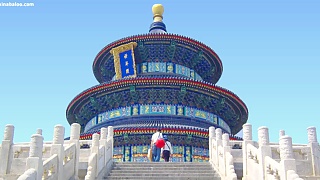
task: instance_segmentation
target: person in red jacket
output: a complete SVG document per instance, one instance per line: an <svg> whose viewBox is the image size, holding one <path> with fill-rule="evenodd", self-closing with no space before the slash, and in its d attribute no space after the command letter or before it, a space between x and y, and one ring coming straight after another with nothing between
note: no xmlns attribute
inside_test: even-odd
<svg viewBox="0 0 320 180"><path fill-rule="evenodd" d="M155 144L158 139L162 139L163 137L162 132L161 134L161 129L157 129L157 132L152 135L151 142L152 155L153 159L152 161L155 162L159 162L160 160L161 148L157 147Z"/></svg>

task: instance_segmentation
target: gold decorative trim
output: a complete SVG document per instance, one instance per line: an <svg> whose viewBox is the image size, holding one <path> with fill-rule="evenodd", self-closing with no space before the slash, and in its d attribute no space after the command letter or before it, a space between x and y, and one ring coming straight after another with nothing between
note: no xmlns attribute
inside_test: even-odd
<svg viewBox="0 0 320 180"><path fill-rule="evenodd" d="M129 50L131 50L132 55L132 59L133 63L134 74L130 76L126 76L125 78L127 78L136 77L137 73L136 72L136 67L134 53L134 49L137 45L137 43L135 42L129 42L131 43L124 44L117 47L111 49L110 52L113 55L114 59L114 66L116 74L116 78L117 80L122 78L121 66L120 62L120 58L119 54L122 52Z"/></svg>

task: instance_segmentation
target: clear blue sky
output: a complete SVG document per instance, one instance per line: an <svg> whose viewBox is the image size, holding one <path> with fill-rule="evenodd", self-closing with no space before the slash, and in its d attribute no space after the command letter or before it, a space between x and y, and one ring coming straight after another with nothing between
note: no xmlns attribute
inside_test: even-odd
<svg viewBox="0 0 320 180"><path fill-rule="evenodd" d="M320 134L320 16L320 0L241 0L221 0L173 1L165 0L153 1L139 0L107 1L103 0L79 1L67 0L45 1L27 1L35 3L35 7L0 7L0 137L2 141L5 124L13 124L15 128L15 142L29 141L32 134L36 132L36 128L42 128L45 141L51 141L55 124L63 124L66 128L66 136L69 136L69 125L66 120L65 113L66 108L70 101L83 90L98 84L94 77L92 70L92 63L97 53L107 44L126 36L147 33L152 20L151 6L158 2L165 6L164 19L168 32L191 37L208 45L218 54L223 63L224 70L221 78L217 85L227 88L239 96L246 104L249 110L249 123L253 124L254 139L257 139L257 128L261 126L269 126L271 142L278 141L279 130L284 129L288 135L292 136L295 143L307 143L306 127L316 126Z"/></svg>

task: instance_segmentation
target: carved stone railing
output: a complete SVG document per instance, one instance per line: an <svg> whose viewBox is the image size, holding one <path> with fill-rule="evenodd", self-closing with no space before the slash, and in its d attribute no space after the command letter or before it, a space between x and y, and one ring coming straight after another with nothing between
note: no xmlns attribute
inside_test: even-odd
<svg viewBox="0 0 320 180"><path fill-rule="evenodd" d="M99 134L95 133L92 137L92 144L90 148L91 154L89 157L88 162L88 166L87 173L85 177L85 180L89 180L102 179L105 174L108 174L111 169L113 161L112 162L113 154L113 127L109 125L108 129L104 128L101 129L100 140L99 139Z"/></svg>
<svg viewBox="0 0 320 180"><path fill-rule="evenodd" d="M17 180L36 180L37 176L37 171L35 169L31 168L32 169L29 169L22 174Z"/></svg>
<svg viewBox="0 0 320 180"><path fill-rule="evenodd" d="M223 134L222 136L222 130L220 129L214 129L214 127L210 127L209 130L209 141L210 145L209 148L210 162L212 165L218 172L222 179L231 180L236 180L237 176L235 172L234 165L233 157L231 153L231 148L229 142L229 135L227 134Z"/></svg>
<svg viewBox="0 0 320 180"><path fill-rule="evenodd" d="M103 179L102 177L109 172L113 163L113 127L101 128L101 134L95 134L92 140L79 140L80 136L80 124L72 124L71 131L70 140L64 142L64 128L60 125L55 126L53 142L43 142L42 132L38 129L36 134L32 135L31 142L25 143L13 144L13 137L14 127L11 125L6 125L4 138L0 147L0 179L38 180L43 179L71 180L84 179ZM210 162L218 172L222 179L237 179L236 171L238 172L235 166L243 168L243 172L238 178L243 175L243 180L263 180L267 179L296 180L300 180L306 177L315 179L320 178L320 149L316 134L316 129L312 127L307 128L308 136L308 145L296 144L292 144L292 138L285 135L283 130L279 132L280 139L278 143L270 143L268 130L265 126L258 129L258 142L252 140L252 128L250 124L243 125L243 141L229 141L228 134L222 134L221 129L209 128L209 150ZM77 174L81 170L81 178ZM81 167L78 166L81 161Z"/></svg>
<svg viewBox="0 0 320 180"><path fill-rule="evenodd" d="M247 150L247 151L244 155L246 159L246 165L244 163L244 167L245 165L248 173L244 174L244 177L246 177L246 179L255 179L252 177L256 177L256 178L260 176L260 169L259 169L261 161L259 152L258 148L257 148L251 144L247 144L246 148Z"/></svg>
<svg viewBox="0 0 320 180"><path fill-rule="evenodd" d="M97 176L97 156L99 156L95 153L92 153L89 157L88 161L88 165L87 174L85 177L85 180L95 180Z"/></svg>
<svg viewBox="0 0 320 180"><path fill-rule="evenodd" d="M31 142L25 143L13 144L14 129L13 125L6 125L4 138L0 146L0 157L1 161L0 166L0 179L38 180L76 180L85 178L83 174L79 178L78 171L87 170L88 179L102 179L103 176L110 171L113 163L113 127L103 128L102 127L100 139L97 133L92 140L80 141L80 125L75 123L71 125L70 140L64 141L65 130L63 126L57 124L54 128L53 142L43 142L42 130L38 129L36 133L31 138ZM81 170L79 167L80 160L85 160L88 164L81 161Z"/></svg>
<svg viewBox="0 0 320 180"><path fill-rule="evenodd" d="M280 158L281 160L279 164L280 164L280 178L282 179L291 180L300 179L298 175L296 173L296 161L294 158L292 142L292 138L291 137L286 135L282 135L280 138L279 142L280 152Z"/></svg>
<svg viewBox="0 0 320 180"><path fill-rule="evenodd" d="M279 134L280 138L279 143L269 143L269 137L268 130L265 126L258 129L258 147L252 139L252 128L250 124L246 124L243 126L244 138L242 147L243 151L243 180L249 180L253 179L262 180L300 180L299 175L312 178L318 178L317 173L320 167L316 165L320 163L318 158L320 154L319 144L316 140L315 127L308 128L308 133L309 145L296 144L298 145L292 145L292 139L281 130ZM318 147L313 149L312 147Z"/></svg>
<svg viewBox="0 0 320 180"><path fill-rule="evenodd" d="M67 179L69 179L75 176L75 169L74 167L77 161L75 160L76 150L76 144L72 143L64 150L63 167L64 177Z"/></svg>
<svg viewBox="0 0 320 180"><path fill-rule="evenodd" d="M281 166L280 168L280 163L279 163L271 158L272 157L266 156L265 159L265 180L280 180L280 172Z"/></svg>
<svg viewBox="0 0 320 180"><path fill-rule="evenodd" d="M49 158L45 161L43 163L43 172L42 179L49 180L53 180L58 179L58 156L59 155L55 154Z"/></svg>
<svg viewBox="0 0 320 180"><path fill-rule="evenodd" d="M225 155L225 162L226 172L225 177L226 175L226 179L231 180L237 180L237 176L235 172L233 157L230 152L226 152Z"/></svg>
<svg viewBox="0 0 320 180"><path fill-rule="evenodd" d="M296 172L292 170L288 170L287 173L287 180L302 180L304 179L300 178L299 177L296 173Z"/></svg>

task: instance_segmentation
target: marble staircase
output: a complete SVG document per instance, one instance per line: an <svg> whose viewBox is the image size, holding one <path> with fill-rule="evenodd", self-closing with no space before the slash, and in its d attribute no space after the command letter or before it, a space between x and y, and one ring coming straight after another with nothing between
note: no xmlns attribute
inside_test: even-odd
<svg viewBox="0 0 320 180"><path fill-rule="evenodd" d="M159 163L153 162L148 163L144 162L142 163L134 162L118 162L113 164L111 172L107 174L104 178L108 180L123 179L139 179L144 180L142 179L149 180L165 179L186 180L207 180L205 179L216 180L214 179L220 180L221 178L218 173L214 170L210 164L205 162L203 163L198 163L194 162L190 163L183 162L179 163L173 162L157 162Z"/></svg>

